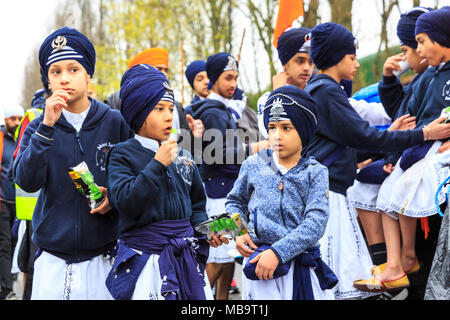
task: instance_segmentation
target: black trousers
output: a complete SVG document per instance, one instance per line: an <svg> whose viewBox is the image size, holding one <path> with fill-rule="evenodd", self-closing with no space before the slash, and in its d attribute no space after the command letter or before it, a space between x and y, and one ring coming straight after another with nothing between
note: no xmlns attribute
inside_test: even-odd
<svg viewBox="0 0 450 320"><path fill-rule="evenodd" d="M0 201L0 283L1 291L0 295L5 295L12 290L13 286L13 280L11 272L12 263L12 259L14 251L15 243L11 238L11 228L13 224L16 214L15 209L15 203ZM0 297L1 300L5 297Z"/></svg>

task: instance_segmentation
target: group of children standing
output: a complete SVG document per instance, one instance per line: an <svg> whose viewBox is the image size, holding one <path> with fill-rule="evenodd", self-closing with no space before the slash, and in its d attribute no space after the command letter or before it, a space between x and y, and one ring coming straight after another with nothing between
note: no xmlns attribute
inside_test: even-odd
<svg viewBox="0 0 450 320"><path fill-rule="evenodd" d="M436 10L415 8L401 17L398 28L404 54L386 61L380 92L384 106L393 120L391 127L384 131L370 126L353 108L340 83L352 80L359 66L356 56L357 42L352 33L337 23L323 23L311 29L291 28L280 37L277 48L284 71L273 78L274 89L258 101L258 125L262 141L246 143L237 134L226 140L229 131L235 132L245 109L237 87L238 61L228 53L213 54L205 63L198 61L188 67L186 75L198 96L184 112L204 126L201 162L196 164L191 153L177 146L177 141L171 138L175 104L173 89L164 73L145 63L136 64L125 72L121 80L119 112L90 97L87 92L95 70L95 51L89 40L78 31L65 27L48 36L38 52L41 71L51 91L42 115L26 128L13 169L15 182L26 192L41 191L33 217L33 241L39 248L34 267L32 299L213 299L211 286L216 286L216 299L224 298L234 271L234 259L227 254L235 247L243 257L243 299L344 299L365 297L379 291L399 289L409 286L407 274L419 269L413 242L408 235L419 218L433 213L435 190L449 172L444 156L448 147L441 140L450 137L450 126L440 114L450 100L450 34L444 23L450 18L450 6ZM212 216L223 212L238 213L248 222L249 233L232 240L214 236L209 240L193 228ZM92 210L66 171L82 162L86 163L104 197L100 206ZM392 73L405 58L418 76L404 89ZM374 157L374 153L381 158L358 172L356 163ZM386 249L386 260L374 254L381 247ZM206 138L213 129L224 137ZM393 152L401 153L396 161L388 160ZM358 207L358 217L353 208L354 203L368 203ZM321 72L313 76L314 64Z"/></svg>

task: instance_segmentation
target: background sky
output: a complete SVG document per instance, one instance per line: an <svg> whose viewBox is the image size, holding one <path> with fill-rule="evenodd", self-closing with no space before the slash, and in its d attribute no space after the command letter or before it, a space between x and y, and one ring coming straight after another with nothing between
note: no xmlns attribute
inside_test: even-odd
<svg viewBox="0 0 450 320"><path fill-rule="evenodd" d="M25 63L32 52L33 47L39 45L51 31L52 17L59 4L59 0L13 0L13 1L0 1L0 33L1 39L0 60L2 64L0 82L0 122L3 122L2 109L7 104L19 104L21 99L21 84L23 80ZM381 0L354 0L353 9L353 32L359 41L360 48L357 53L359 57L363 57L376 51L379 43ZM250 75L255 74L254 63L244 63L250 59L254 59L250 38L244 42L240 67L247 68L246 73ZM388 24L390 32L390 45L399 44L395 31L400 12L395 9L391 16ZM330 20L330 12L328 6L322 5L319 9L323 23ZM411 8L412 0L400 0L401 10L405 11ZM238 31L246 27L246 33L251 29L245 25L246 19L236 18L236 22L242 21L243 26L237 25ZM436 0L424 0L420 3L425 6L435 6ZM258 65L258 69L267 70L267 64L262 61ZM450 0L439 0L439 6L450 5ZM277 69L281 71L281 65L277 62ZM253 88L250 83L248 88Z"/></svg>

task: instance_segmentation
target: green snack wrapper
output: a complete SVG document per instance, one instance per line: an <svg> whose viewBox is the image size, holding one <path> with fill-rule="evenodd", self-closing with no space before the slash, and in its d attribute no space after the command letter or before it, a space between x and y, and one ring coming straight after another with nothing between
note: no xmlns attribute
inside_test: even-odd
<svg viewBox="0 0 450 320"><path fill-rule="evenodd" d="M238 236L248 233L248 228L247 224L241 217L238 213L225 213L218 215L212 216L207 220L195 227L196 231L201 233L207 235L208 240L212 240L212 235L223 236L230 239L234 239Z"/></svg>
<svg viewBox="0 0 450 320"><path fill-rule="evenodd" d="M79 192L85 196L92 211L100 205L104 198L102 193L96 184L95 184L93 176L88 167L84 161L74 167L69 168L68 172L76 188Z"/></svg>

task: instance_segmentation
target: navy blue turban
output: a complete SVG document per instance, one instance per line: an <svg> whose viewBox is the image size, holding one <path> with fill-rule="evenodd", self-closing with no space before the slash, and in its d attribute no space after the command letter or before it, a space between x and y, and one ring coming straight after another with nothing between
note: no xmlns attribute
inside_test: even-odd
<svg viewBox="0 0 450 320"><path fill-rule="evenodd" d="M50 35L44 40L39 50L39 61L41 69L41 74L46 80L48 77L48 71L51 64L58 61L65 60L77 60L92 78L95 70L96 54L94 47L87 37L75 29L67 27L63 27Z"/></svg>
<svg viewBox="0 0 450 320"><path fill-rule="evenodd" d="M208 77L210 81L208 85L208 89L211 89L213 85L217 80L223 72L227 71L232 70L238 71L238 63L236 59L228 53L222 52L209 56L206 63L206 69Z"/></svg>
<svg viewBox="0 0 450 320"><path fill-rule="evenodd" d="M324 70L337 64L348 54L356 54L357 42L352 33L340 24L332 23L323 23L314 27L311 32L311 42L310 55L314 63L319 70Z"/></svg>
<svg viewBox="0 0 450 320"><path fill-rule="evenodd" d="M282 64L285 65L296 53L300 52L304 52L309 54L309 44L310 46L309 36L308 36L311 31L310 29L303 27L298 28L291 28L287 30L279 37L277 45L278 56Z"/></svg>
<svg viewBox="0 0 450 320"><path fill-rule="evenodd" d="M431 8L421 7L416 7L402 14L401 15L399 21L397 25L397 35L400 40L401 45L405 45L412 48L417 49L417 43L415 37L415 27L417 19L423 14L432 10Z"/></svg>
<svg viewBox="0 0 450 320"><path fill-rule="evenodd" d="M291 121L298 133L302 141L302 146L304 147L308 145L314 135L317 124L317 112L315 100L305 91L297 87L290 85L285 85L273 91L269 96L263 111L265 128L268 129L268 123L287 120Z"/></svg>
<svg viewBox="0 0 450 320"><path fill-rule="evenodd" d="M450 6L444 6L442 8L428 12L420 16L416 23L415 32L416 35L420 33L426 33L430 39L445 47L450 48L450 30L449 26L450 16Z"/></svg>
<svg viewBox="0 0 450 320"><path fill-rule="evenodd" d="M194 89L194 85L193 85L195 77L197 74L203 71L206 71L206 62L202 60L197 60L188 65L185 72L186 77L192 89Z"/></svg>
<svg viewBox="0 0 450 320"><path fill-rule="evenodd" d="M136 134L145 122L148 115L154 108L160 100L174 102L173 90L164 74L160 71L146 64L139 64L132 67L125 72L121 80L120 95L120 110L124 118Z"/></svg>

